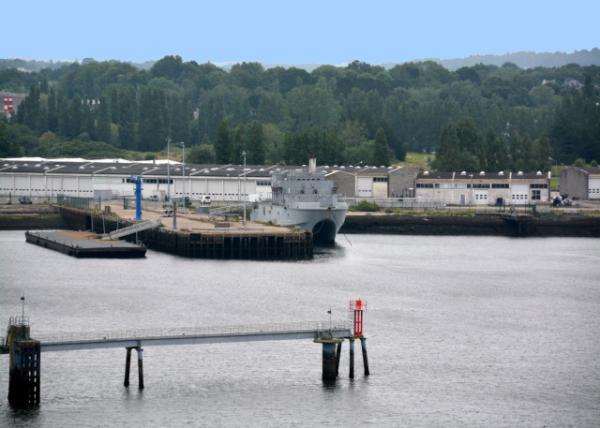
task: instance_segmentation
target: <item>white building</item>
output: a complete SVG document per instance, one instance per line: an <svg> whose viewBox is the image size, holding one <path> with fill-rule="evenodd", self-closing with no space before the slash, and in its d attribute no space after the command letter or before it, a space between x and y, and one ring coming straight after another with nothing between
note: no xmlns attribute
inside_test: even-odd
<svg viewBox="0 0 600 428"><path fill-rule="evenodd" d="M581 199L600 200L600 167L568 167L561 171L560 180L560 193L565 196L575 199Z"/></svg>
<svg viewBox="0 0 600 428"><path fill-rule="evenodd" d="M540 171L534 173L512 172L505 172L501 171L496 173L485 172L471 173L465 171L459 172L434 172L424 171L417 176L415 187L415 195L418 200L434 201L449 205L524 205L548 202L550 197L549 186L550 172L545 174Z"/></svg>

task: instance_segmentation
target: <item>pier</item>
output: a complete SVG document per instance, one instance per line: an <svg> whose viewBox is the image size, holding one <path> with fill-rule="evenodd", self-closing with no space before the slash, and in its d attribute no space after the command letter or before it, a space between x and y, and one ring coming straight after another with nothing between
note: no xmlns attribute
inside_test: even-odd
<svg viewBox="0 0 600 428"><path fill-rule="evenodd" d="M162 227L145 230L125 238L134 241L140 241L149 249L192 258L267 260L304 260L313 258L313 242L311 233L300 229L293 229L248 222L245 226L238 222L214 222L199 214L177 214L177 229L173 224L172 218L166 217L156 210L146 209L144 213L144 220L161 221ZM72 229L89 231L105 234L136 224L133 209L126 209L111 204L106 212L62 206L59 209L61 216L66 224Z"/></svg>
<svg viewBox="0 0 600 428"><path fill-rule="evenodd" d="M370 374L367 355L366 338L363 334L362 315L365 306L360 299L351 302L351 309L354 314L354 321L309 322L229 326L174 328L168 329L107 332L85 332L52 336L31 337L29 318L24 316L10 317L6 338L0 338L0 354L10 354L9 391L8 397L10 404L19 407L35 406L40 403L41 354L45 352L59 352L121 348L125 350L125 362L124 387L130 387L131 351L136 350L138 373L138 389L144 389L143 356L145 347L266 341L309 340L322 346L322 380L327 383L335 382L339 374L339 366L343 342L347 340L349 344L349 378L354 379L354 341L360 339L362 351L365 377Z"/></svg>

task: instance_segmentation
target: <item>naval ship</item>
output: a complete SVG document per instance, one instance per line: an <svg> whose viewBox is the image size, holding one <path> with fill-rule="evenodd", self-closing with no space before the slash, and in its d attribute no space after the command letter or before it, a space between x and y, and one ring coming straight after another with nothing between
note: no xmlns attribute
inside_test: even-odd
<svg viewBox="0 0 600 428"><path fill-rule="evenodd" d="M325 179L324 173L316 171L316 159L310 159L308 170L303 169L289 170L273 173L271 181L272 197L270 201L256 202L250 218L255 221L268 222L277 225L302 228L313 233L314 242L318 244L333 244L337 233L344 223L348 207L345 202L339 202L333 182Z"/></svg>

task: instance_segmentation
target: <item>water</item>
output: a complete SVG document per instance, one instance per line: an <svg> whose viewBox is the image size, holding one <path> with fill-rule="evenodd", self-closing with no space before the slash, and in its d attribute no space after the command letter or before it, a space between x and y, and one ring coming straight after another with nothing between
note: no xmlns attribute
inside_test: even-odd
<svg viewBox="0 0 600 428"><path fill-rule="evenodd" d="M314 261L297 263L191 260L149 251L145 260L80 260L25 243L23 232L0 232L0 322L19 312L19 296L25 293L34 336L59 332L299 321L325 319L330 305L336 317L345 317L348 300L360 296L369 301L365 324L372 376L364 379L358 352L356 380L348 381L347 344L340 366L341 376L335 387L324 387L320 380L320 346L306 341L164 347L147 347L144 353L145 391L137 391L136 366L132 365L132 385L128 391L122 387L125 349L42 354L42 405L38 410L26 412L11 411L6 400L9 358L0 356L0 426L86 427L91 426L361 426L599 426L600 417L600 239L515 239L496 237L432 237L356 235L338 239L339 247L318 255Z"/></svg>

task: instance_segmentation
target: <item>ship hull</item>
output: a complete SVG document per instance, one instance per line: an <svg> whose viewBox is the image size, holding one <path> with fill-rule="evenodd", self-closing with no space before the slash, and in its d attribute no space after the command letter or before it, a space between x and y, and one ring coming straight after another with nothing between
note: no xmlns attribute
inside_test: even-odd
<svg viewBox="0 0 600 428"><path fill-rule="evenodd" d="M259 204L253 211L251 217L253 221L269 222L276 225L291 227L297 227L312 232L315 243L322 244L333 244L336 236L345 220L347 209L346 207L327 208L291 208L277 205L267 204Z"/></svg>

